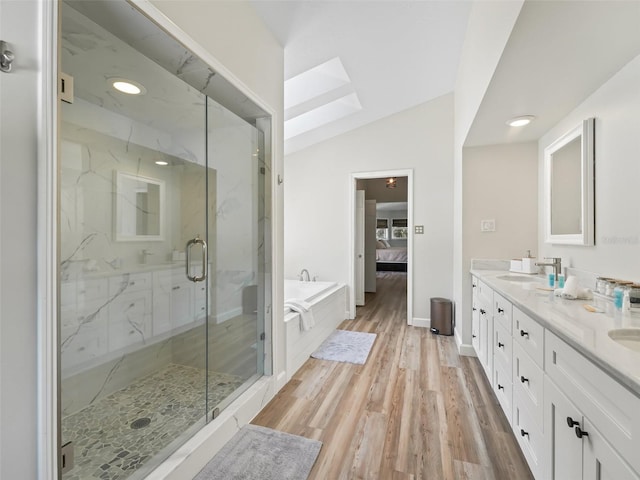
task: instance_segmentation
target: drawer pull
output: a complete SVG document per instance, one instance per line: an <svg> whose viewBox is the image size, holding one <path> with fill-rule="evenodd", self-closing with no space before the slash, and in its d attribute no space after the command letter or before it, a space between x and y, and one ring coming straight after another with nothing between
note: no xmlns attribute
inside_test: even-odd
<svg viewBox="0 0 640 480"><path fill-rule="evenodd" d="M483 309L480 309L480 313L483 315L487 312Z"/></svg>
<svg viewBox="0 0 640 480"><path fill-rule="evenodd" d="M585 431L584 431L578 426L576 426L575 429L575 433L578 438L582 438L584 436L589 436L589 434Z"/></svg>
<svg viewBox="0 0 640 480"><path fill-rule="evenodd" d="M130 286L134 286L135 285L135 281L131 281L129 284Z"/></svg>
<svg viewBox="0 0 640 480"><path fill-rule="evenodd" d="M173 291L180 289L180 286L175 286L171 288L173 289L171 290L175 290Z"/></svg>
<svg viewBox="0 0 640 480"><path fill-rule="evenodd" d="M473 283L472 288L476 288L476 285L474 284Z"/></svg>
<svg viewBox="0 0 640 480"><path fill-rule="evenodd" d="M521 376L520 379L521 383L529 383L529 379L523 376Z"/></svg>
<svg viewBox="0 0 640 480"><path fill-rule="evenodd" d="M529 333L528 332L521 329L520 332L520 336L522 337L526 336L527 338L529 337Z"/></svg>
<svg viewBox="0 0 640 480"><path fill-rule="evenodd" d="M472 338L477 338L477 335L473 334L472 333Z"/></svg>
<svg viewBox="0 0 640 480"><path fill-rule="evenodd" d="M497 309L498 313L504 313L504 309L500 308Z"/></svg>
<svg viewBox="0 0 640 480"><path fill-rule="evenodd" d="M503 348L504 347L504 343L498 342L498 344L497 344L499 348Z"/></svg>
<svg viewBox="0 0 640 480"><path fill-rule="evenodd" d="M476 311L477 309L474 307L472 307L472 311Z"/></svg>
<svg viewBox="0 0 640 480"><path fill-rule="evenodd" d="M567 417L567 423L569 428L573 428L575 426L579 425L579 422L576 421L571 418L573 417Z"/></svg>
<svg viewBox="0 0 640 480"><path fill-rule="evenodd" d="M504 390L504 386L503 386L499 384L497 384L498 391L499 390Z"/></svg>
<svg viewBox="0 0 640 480"><path fill-rule="evenodd" d="M520 432L521 436L523 437L527 436L528 438L529 434L529 433L523 429L521 429Z"/></svg>

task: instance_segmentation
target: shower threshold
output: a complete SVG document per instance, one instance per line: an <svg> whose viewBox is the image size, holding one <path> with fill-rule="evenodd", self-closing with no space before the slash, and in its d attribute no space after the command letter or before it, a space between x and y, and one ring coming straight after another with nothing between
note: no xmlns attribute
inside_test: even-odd
<svg viewBox="0 0 640 480"><path fill-rule="evenodd" d="M197 423L204 425L205 411L205 370L176 364L170 365L108 396L81 410L62 419L62 432L63 444L71 440L74 446L75 466L63 476L63 480L86 480L91 479L114 480L127 478L140 469L155 456L190 430ZM209 389L208 402L209 409L221 404L245 382L241 377L217 372L208 372Z"/></svg>

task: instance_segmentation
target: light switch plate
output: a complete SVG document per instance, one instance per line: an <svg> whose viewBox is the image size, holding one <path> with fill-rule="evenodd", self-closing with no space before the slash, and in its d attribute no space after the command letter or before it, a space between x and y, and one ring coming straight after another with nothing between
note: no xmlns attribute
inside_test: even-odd
<svg viewBox="0 0 640 480"><path fill-rule="evenodd" d="M422 225L416 225L415 228L415 234L424 234L424 226Z"/></svg>
<svg viewBox="0 0 640 480"><path fill-rule="evenodd" d="M495 230L495 219L489 219L487 220L481 220L480 231L483 232L494 232Z"/></svg>

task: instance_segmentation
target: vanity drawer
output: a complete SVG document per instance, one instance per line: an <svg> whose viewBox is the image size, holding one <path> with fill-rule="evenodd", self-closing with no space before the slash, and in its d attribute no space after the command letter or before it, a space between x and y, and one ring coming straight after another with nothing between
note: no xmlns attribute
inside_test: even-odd
<svg viewBox="0 0 640 480"><path fill-rule="evenodd" d="M560 389L604 436L611 445L636 471L640 472L640 458L638 454L640 441L640 397L635 395L589 360L551 332L546 331L545 336L546 347L545 352L545 371Z"/></svg>
<svg viewBox="0 0 640 480"><path fill-rule="evenodd" d="M511 372L504 370L503 366L498 363L494 363L493 374L493 386L495 394L510 424L511 423L512 417L512 407L513 397L511 377Z"/></svg>
<svg viewBox="0 0 640 480"><path fill-rule="evenodd" d="M512 345L513 341L510 332L509 334L501 323L494 322L494 340L493 344L494 358L495 362L499 362L504 368L505 371L511 371L512 359Z"/></svg>
<svg viewBox="0 0 640 480"><path fill-rule="evenodd" d="M513 357L513 383L514 395L519 396L521 405L528 407L529 411L535 424L541 426L543 423L543 393L544 375L542 370L524 351L520 345L516 343L514 346Z"/></svg>
<svg viewBox="0 0 640 480"><path fill-rule="evenodd" d="M538 424L523 405L521 399L516 395L513 396L513 412L512 427L516 438L535 478L538 479L543 478L544 468L544 456L546 446L542 432L542 423Z"/></svg>
<svg viewBox="0 0 640 480"><path fill-rule="evenodd" d="M478 280L477 285L475 289L477 291L476 295L482 307L489 312L489 315L493 315L493 290L489 287L482 281Z"/></svg>
<svg viewBox="0 0 640 480"><path fill-rule="evenodd" d="M122 291L128 292L135 292L143 290L151 290L152 286L152 278L151 273L139 273L135 274L125 274L121 276L111 277L109 280L109 291L112 296L117 294ZM126 280L126 286L124 283Z"/></svg>
<svg viewBox="0 0 640 480"><path fill-rule="evenodd" d="M512 324L512 305L513 304L497 293L495 291L493 296L494 300L494 320L505 328L509 334L511 334Z"/></svg>
<svg viewBox="0 0 640 480"><path fill-rule="evenodd" d="M518 343L531 358L542 368L544 357L544 328L538 323L515 307L513 309L513 331L514 343Z"/></svg>

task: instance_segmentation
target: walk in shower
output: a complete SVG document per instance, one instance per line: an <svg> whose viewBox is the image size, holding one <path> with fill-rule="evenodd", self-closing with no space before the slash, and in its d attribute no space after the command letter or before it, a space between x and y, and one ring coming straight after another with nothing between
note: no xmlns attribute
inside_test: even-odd
<svg viewBox="0 0 640 480"><path fill-rule="evenodd" d="M270 119L265 112L126 1L67 1L60 4L60 66L63 89L59 123L59 308L61 473L63 480L142 478L234 400L270 368L264 347L269 323L270 292L268 212L270 208L270 180L269 139Z"/></svg>

